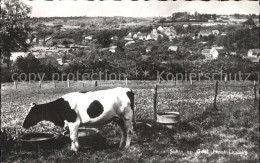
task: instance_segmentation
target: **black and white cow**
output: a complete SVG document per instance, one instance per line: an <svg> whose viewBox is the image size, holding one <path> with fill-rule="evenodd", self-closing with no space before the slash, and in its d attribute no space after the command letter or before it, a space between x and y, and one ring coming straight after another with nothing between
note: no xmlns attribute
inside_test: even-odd
<svg viewBox="0 0 260 163"><path fill-rule="evenodd" d="M53 122L55 125L63 127L68 127L70 131L71 145L71 150L77 151L79 147L78 140L78 129L80 125L103 125L113 121L117 123L121 130L121 137L120 148L125 147L129 147L131 139L133 133L134 113L134 93L129 88L125 88L117 87L119 88L82 93L78 92L68 93L54 101L48 103L42 104L37 104L33 103L29 112L24 121L23 126L26 129L37 124L39 122L44 120Z"/></svg>

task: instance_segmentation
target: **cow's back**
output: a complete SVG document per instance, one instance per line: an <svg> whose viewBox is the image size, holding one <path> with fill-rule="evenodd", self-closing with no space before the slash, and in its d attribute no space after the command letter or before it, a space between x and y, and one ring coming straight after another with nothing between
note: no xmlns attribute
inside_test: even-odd
<svg viewBox="0 0 260 163"><path fill-rule="evenodd" d="M120 87L116 88L104 90L102 90L91 92L81 93L77 92L68 94L64 96L63 97L68 100L68 101L72 107L77 112L79 117L80 117L82 123L100 124L105 123L115 116L119 116L123 113L125 108L130 105L130 101L127 95L127 92L132 91L128 88L123 88Z"/></svg>

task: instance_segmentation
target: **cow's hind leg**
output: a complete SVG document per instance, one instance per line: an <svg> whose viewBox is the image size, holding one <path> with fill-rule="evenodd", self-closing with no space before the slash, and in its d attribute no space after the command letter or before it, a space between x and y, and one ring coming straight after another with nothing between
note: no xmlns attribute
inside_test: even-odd
<svg viewBox="0 0 260 163"><path fill-rule="evenodd" d="M127 137L126 138L126 143L125 148L128 148L130 145L131 140L133 133L134 133L133 128L132 120L125 120L125 125Z"/></svg>
<svg viewBox="0 0 260 163"><path fill-rule="evenodd" d="M121 133L121 139L119 148L128 148L130 145L131 140L133 132L133 129L132 120L121 119L117 121L118 126L119 125Z"/></svg>

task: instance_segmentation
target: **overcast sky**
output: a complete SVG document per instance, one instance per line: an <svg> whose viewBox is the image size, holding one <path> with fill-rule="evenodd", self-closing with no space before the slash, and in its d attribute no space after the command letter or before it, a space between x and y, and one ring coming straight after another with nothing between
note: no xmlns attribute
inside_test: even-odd
<svg viewBox="0 0 260 163"><path fill-rule="evenodd" d="M237 1L233 2L229 1L224 2L216 1L205 2L201 1L160 1L156 0L144 1L141 0L137 1L124 0L118 1L111 0L99 1L97 0L93 1L79 0L75 1L69 0L65 0L57 1L59 0L49 1L37 0L33 1L25 0L20 0L32 7L32 11L31 16L36 17L68 16L117 16L140 17L167 16L169 16L174 12L180 12L186 11L192 13L196 11L200 13L228 14L240 13L241 14L250 14L252 13L259 14L259 1Z"/></svg>

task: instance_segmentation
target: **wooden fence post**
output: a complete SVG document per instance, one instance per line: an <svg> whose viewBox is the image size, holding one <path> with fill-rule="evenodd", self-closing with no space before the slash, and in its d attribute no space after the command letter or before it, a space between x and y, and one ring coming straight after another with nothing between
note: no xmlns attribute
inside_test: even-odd
<svg viewBox="0 0 260 163"><path fill-rule="evenodd" d="M157 121L157 88L158 88L157 84L155 84L154 93L154 121Z"/></svg>
<svg viewBox="0 0 260 163"><path fill-rule="evenodd" d="M215 90L215 94L214 98L213 109L215 109L216 111L217 107L216 103L218 92L218 81L216 81Z"/></svg>
<svg viewBox="0 0 260 163"><path fill-rule="evenodd" d="M39 81L39 88L41 88L41 81Z"/></svg>
<svg viewBox="0 0 260 163"><path fill-rule="evenodd" d="M127 88L127 82L128 82L126 77L125 82Z"/></svg>
<svg viewBox="0 0 260 163"><path fill-rule="evenodd" d="M254 99L257 100L257 94L256 87L256 83L254 79Z"/></svg>
<svg viewBox="0 0 260 163"><path fill-rule="evenodd" d="M14 88L17 89L17 84L14 80Z"/></svg>
<svg viewBox="0 0 260 163"><path fill-rule="evenodd" d="M190 85L193 85L193 82L191 78L190 81Z"/></svg>
<svg viewBox="0 0 260 163"><path fill-rule="evenodd" d="M85 85L84 82L82 84L84 89Z"/></svg>
<svg viewBox="0 0 260 163"><path fill-rule="evenodd" d="M54 88L56 88L56 84L54 80L53 82L54 86Z"/></svg>
<svg viewBox="0 0 260 163"><path fill-rule="evenodd" d="M95 87L99 86L98 85L98 82L96 80L95 82Z"/></svg>
<svg viewBox="0 0 260 163"><path fill-rule="evenodd" d="M67 82L67 87L70 87L70 79L68 77Z"/></svg>

